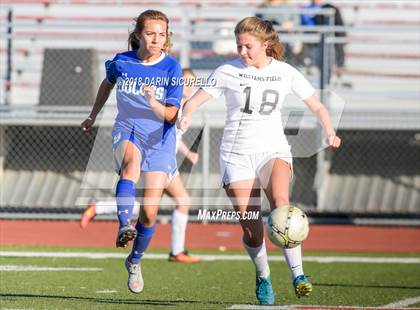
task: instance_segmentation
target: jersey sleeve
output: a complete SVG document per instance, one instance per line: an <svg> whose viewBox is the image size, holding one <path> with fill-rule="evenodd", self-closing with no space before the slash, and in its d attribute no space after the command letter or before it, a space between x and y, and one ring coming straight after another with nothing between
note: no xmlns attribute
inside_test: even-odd
<svg viewBox="0 0 420 310"><path fill-rule="evenodd" d="M113 60L108 60L105 62L106 76L107 81L112 84L115 84L117 79L115 64L116 64L116 58L115 56Z"/></svg>
<svg viewBox="0 0 420 310"><path fill-rule="evenodd" d="M214 98L217 98L221 96L224 92L226 88L225 85L226 85L226 81L225 81L223 72L222 67L219 67L211 74L207 80L207 84L206 85L201 87L201 88Z"/></svg>
<svg viewBox="0 0 420 310"><path fill-rule="evenodd" d="M302 76L304 75L294 68L292 68L291 94L292 93L293 94L302 100L304 100L308 98L314 94L315 90L309 82L304 76Z"/></svg>
<svg viewBox="0 0 420 310"><path fill-rule="evenodd" d="M182 71L181 67L179 63L175 63L174 67L170 72L170 79L174 82L169 83L166 94L165 104L167 104L175 106L176 106L179 110L182 97L183 87L179 82L181 80L182 76Z"/></svg>

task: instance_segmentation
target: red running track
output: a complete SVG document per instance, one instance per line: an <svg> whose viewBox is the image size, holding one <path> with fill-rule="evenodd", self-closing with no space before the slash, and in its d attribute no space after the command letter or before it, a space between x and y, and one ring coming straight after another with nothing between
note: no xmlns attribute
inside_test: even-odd
<svg viewBox="0 0 420 310"><path fill-rule="evenodd" d="M420 227L390 227L343 225L311 225L310 235L304 244L305 251L330 251L353 252L405 252L420 253ZM117 221L98 221L90 223L86 229L81 229L78 221L14 220L0 220L0 245L26 245L80 247L114 247L117 228ZM190 223L187 228L186 245L187 249L218 249L222 246L228 249L242 249L241 238L241 230L239 224L212 224ZM150 248L169 248L171 228L170 224L159 224ZM274 250L275 248L271 243L267 241L268 249Z"/></svg>

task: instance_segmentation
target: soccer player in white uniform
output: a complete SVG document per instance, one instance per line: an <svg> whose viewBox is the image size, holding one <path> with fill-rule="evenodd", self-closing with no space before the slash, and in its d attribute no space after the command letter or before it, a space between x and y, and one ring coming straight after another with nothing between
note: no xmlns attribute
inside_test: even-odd
<svg viewBox="0 0 420 310"><path fill-rule="evenodd" d="M260 211L261 186L269 200L271 209L287 206L289 202L289 184L292 177L292 158L291 149L284 133L281 118L281 108L286 95L293 94L300 98L317 117L324 128L329 147L338 148L341 142L333 127L327 110L314 94L314 89L301 73L286 63L282 62L283 48L276 31L270 22L254 17L248 17L239 22L235 28L238 58L219 67L213 72L211 78L215 80L215 84L199 89L186 104L178 126L184 130L190 125L193 111L209 99L225 95L227 112L223 137L220 149L221 170L225 189L236 210L243 214L247 211ZM241 217L240 222L243 232L243 245L254 263L256 272L256 296L260 304L274 304L274 297L264 239L263 221L260 212L259 220L247 220ZM306 296L312 291L312 286L303 270L300 246L283 250L290 272L297 297Z"/></svg>
<svg viewBox="0 0 420 310"><path fill-rule="evenodd" d="M174 174L170 176L169 184L165 191L176 201L176 207L172 214L172 224L171 247L171 251L169 255L169 261L184 263L195 263L201 260L197 257L190 256L185 249L185 235L188 218L188 214L190 202L190 197L177 170ZM80 225L84 229L88 224L96 215L105 214L114 214L118 211L115 202L103 201L97 201L91 200L82 215ZM195 76L191 69L182 69L184 82L183 93L181 103L181 108L186 100L191 96L194 89L194 82ZM177 140L176 149L188 159L193 165L197 163L199 157L198 153L191 151L182 139L182 131L177 129ZM139 213L140 205L139 201L134 201L133 212L133 216L138 217Z"/></svg>

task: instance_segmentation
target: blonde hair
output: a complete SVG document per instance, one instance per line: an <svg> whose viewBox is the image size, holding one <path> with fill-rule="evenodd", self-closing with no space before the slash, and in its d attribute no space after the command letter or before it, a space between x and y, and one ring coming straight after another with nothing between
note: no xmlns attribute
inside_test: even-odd
<svg viewBox="0 0 420 310"><path fill-rule="evenodd" d="M165 14L159 11L155 10L146 10L139 15L135 20L136 25L134 30L129 33L128 44L128 48L134 50L140 48L140 43L135 36L136 33L140 35L143 30L145 25L146 20L160 20L165 22L167 26L166 31L166 41L162 49L162 51L169 55L171 46L172 46L170 38L172 34L169 30L169 20Z"/></svg>
<svg viewBox="0 0 420 310"><path fill-rule="evenodd" d="M272 57L277 60L283 60L284 52L284 48L280 40L277 32L270 21L261 19L253 16L242 19L236 26L234 32L236 37L237 35L245 33L249 33L253 35L259 39L264 42L268 42L268 46L266 52L267 56Z"/></svg>

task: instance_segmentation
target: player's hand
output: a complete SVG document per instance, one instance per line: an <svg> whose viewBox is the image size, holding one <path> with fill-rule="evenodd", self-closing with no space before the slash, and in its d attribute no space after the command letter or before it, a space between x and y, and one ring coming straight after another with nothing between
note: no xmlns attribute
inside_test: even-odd
<svg viewBox="0 0 420 310"><path fill-rule="evenodd" d="M182 115L180 119L179 118L177 122L177 126L181 131L185 132L188 129L191 124L191 117L185 116L187 115Z"/></svg>
<svg viewBox="0 0 420 310"><path fill-rule="evenodd" d="M188 153L187 157L190 162L194 165L198 162L199 158L199 154L195 152L192 152L192 151Z"/></svg>
<svg viewBox="0 0 420 310"><path fill-rule="evenodd" d="M143 85L143 89L144 95L147 101L150 103L150 100L155 98L155 90L153 86L151 85Z"/></svg>
<svg viewBox="0 0 420 310"><path fill-rule="evenodd" d="M87 132L91 131L93 125L95 121L92 117L89 117L85 119L81 124L81 128L83 132Z"/></svg>
<svg viewBox="0 0 420 310"><path fill-rule="evenodd" d="M327 143L329 147L336 149L340 147L341 143L341 139L336 135L330 135L328 136L327 137Z"/></svg>

